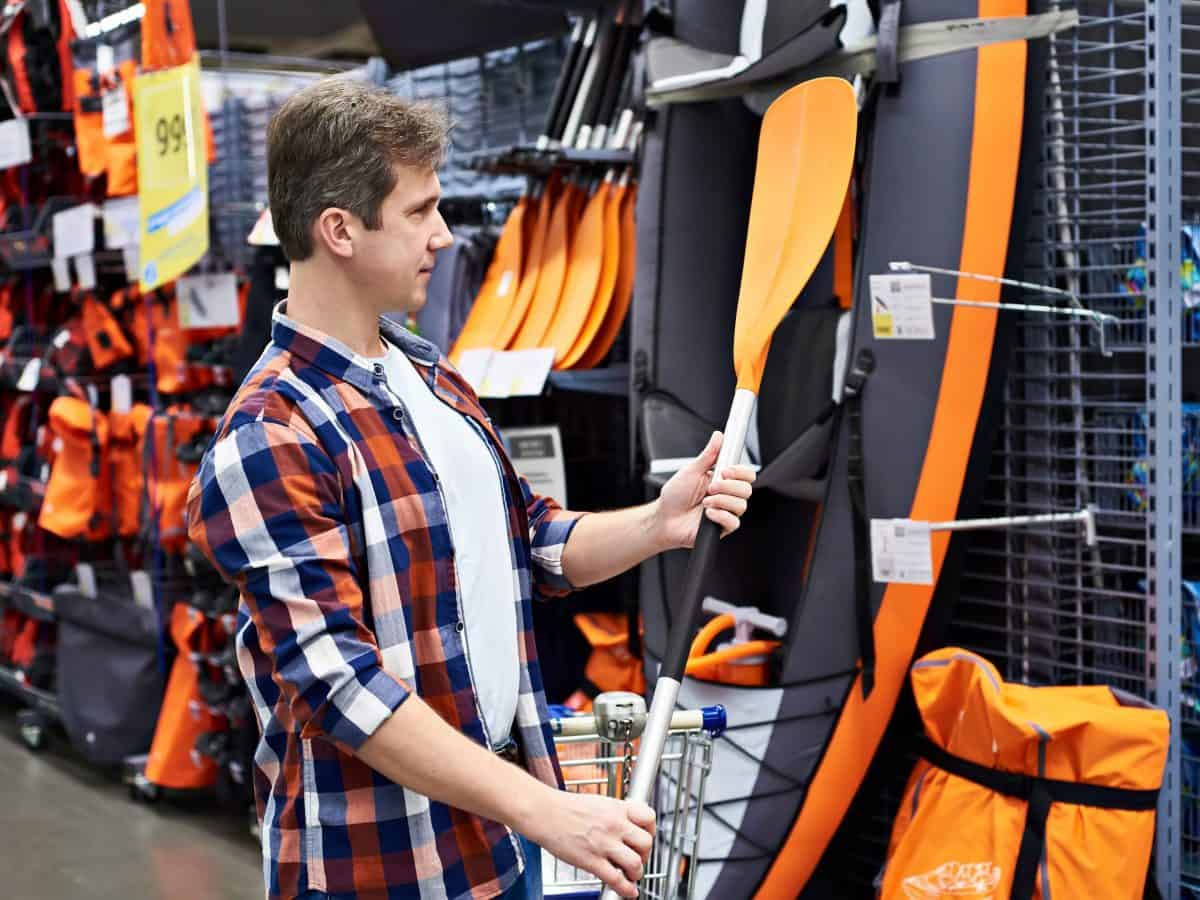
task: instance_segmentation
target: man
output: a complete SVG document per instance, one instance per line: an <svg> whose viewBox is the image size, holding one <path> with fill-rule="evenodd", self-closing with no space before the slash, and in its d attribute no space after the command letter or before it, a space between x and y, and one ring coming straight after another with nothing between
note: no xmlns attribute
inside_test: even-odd
<svg viewBox="0 0 1200 900"><path fill-rule="evenodd" d="M738 526L754 475L739 468L710 481L720 436L648 506L581 517L532 492L514 470L474 393L432 345L380 319L382 313L420 309L436 254L452 242L437 207L447 125L440 113L350 80L329 78L294 95L268 128L269 195L274 226L291 264L290 295L275 312L272 341L230 405L189 494L189 535L242 594L237 654L262 728L255 773L268 897L398 898L541 897L540 845L632 898L650 848L655 816L645 805L561 791L531 626L532 595L554 596L613 576L666 549L691 545L703 510L729 532Z"/></svg>

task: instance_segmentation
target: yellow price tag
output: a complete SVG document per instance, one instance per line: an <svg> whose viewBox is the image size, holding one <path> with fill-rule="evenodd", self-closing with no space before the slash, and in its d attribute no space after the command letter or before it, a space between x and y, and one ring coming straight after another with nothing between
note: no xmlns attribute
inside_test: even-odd
<svg viewBox="0 0 1200 900"><path fill-rule="evenodd" d="M150 290L187 272L208 250L208 210L207 167L203 104L198 63L194 60L183 66L137 76L133 90L138 166L141 251L139 281L142 290Z"/></svg>
<svg viewBox="0 0 1200 900"><path fill-rule="evenodd" d="M891 312L874 311L873 315L874 335L880 338L893 336L894 321Z"/></svg>

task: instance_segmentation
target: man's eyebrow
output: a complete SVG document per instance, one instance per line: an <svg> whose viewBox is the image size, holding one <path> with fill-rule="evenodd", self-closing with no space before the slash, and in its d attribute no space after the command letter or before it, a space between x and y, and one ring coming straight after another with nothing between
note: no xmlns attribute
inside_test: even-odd
<svg viewBox="0 0 1200 900"><path fill-rule="evenodd" d="M408 212L414 212L434 206L441 200L441 193L434 193L409 207Z"/></svg>

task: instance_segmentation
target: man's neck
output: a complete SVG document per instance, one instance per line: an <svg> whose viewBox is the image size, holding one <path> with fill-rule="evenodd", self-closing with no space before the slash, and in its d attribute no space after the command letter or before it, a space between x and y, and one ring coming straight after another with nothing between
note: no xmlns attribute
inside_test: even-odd
<svg viewBox="0 0 1200 900"><path fill-rule="evenodd" d="M356 353L369 358L384 355L386 351L380 335L379 314L363 302L361 297L350 285L333 273L319 272L307 265L292 265L287 305L287 316L307 327L321 332L340 341Z"/></svg>

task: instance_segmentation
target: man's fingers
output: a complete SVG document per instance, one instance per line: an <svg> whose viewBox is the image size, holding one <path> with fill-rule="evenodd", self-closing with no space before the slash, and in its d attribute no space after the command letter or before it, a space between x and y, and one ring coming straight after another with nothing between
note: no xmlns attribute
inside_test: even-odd
<svg viewBox="0 0 1200 900"><path fill-rule="evenodd" d="M735 465L724 470L721 474L723 479L735 480L745 483L752 483L756 481L757 474L752 467L743 465Z"/></svg>
<svg viewBox="0 0 1200 900"><path fill-rule="evenodd" d="M644 867L643 860L639 854L624 843L618 843L613 846L608 853L609 860L615 864L624 874L629 881L635 883L640 880L644 873Z"/></svg>
<svg viewBox="0 0 1200 900"><path fill-rule="evenodd" d="M648 860L653 844L653 838L650 833L640 828L631 828L626 831L624 838L625 844L639 854L644 863Z"/></svg>
<svg viewBox="0 0 1200 900"><path fill-rule="evenodd" d="M739 517L745 513L748 507L748 500L742 498L725 494L707 497L702 504L708 509L721 509Z"/></svg>
<svg viewBox="0 0 1200 900"><path fill-rule="evenodd" d="M626 804L626 814L629 821L648 832L653 832L656 821L656 815L653 809L645 803L631 801Z"/></svg>
<svg viewBox="0 0 1200 900"><path fill-rule="evenodd" d="M748 481L725 479L723 480L715 480L710 483L707 489L708 495L724 495L736 497L745 500L751 497L754 488Z"/></svg>
<svg viewBox="0 0 1200 900"><path fill-rule="evenodd" d="M621 870L605 859L597 859L594 865L589 867L594 875L607 885L617 892L620 896L636 900L638 893L636 884L627 879Z"/></svg>
<svg viewBox="0 0 1200 900"><path fill-rule="evenodd" d="M723 534L722 536L727 536L737 530L740 525L740 519L731 513L718 509L710 508L706 510L706 515L709 520L721 527Z"/></svg>

